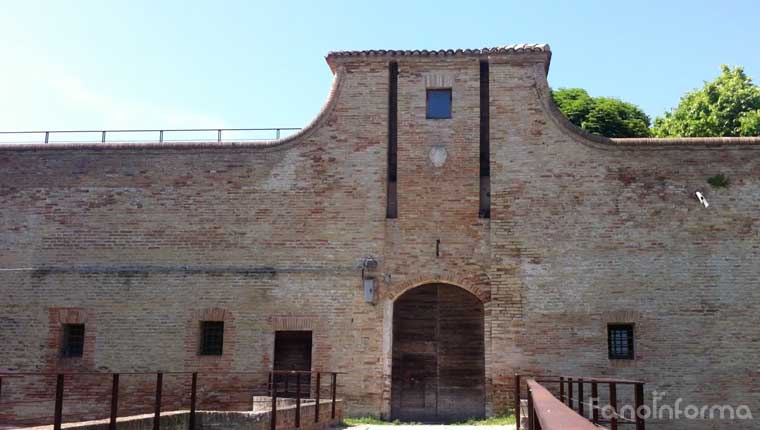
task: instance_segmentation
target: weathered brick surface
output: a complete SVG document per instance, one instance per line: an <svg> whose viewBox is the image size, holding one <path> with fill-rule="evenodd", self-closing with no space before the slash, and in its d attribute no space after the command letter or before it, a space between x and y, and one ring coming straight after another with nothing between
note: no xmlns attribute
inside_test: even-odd
<svg viewBox="0 0 760 430"><path fill-rule="evenodd" d="M268 144L46 148L0 147L0 268L21 270L0 272L0 366L9 369L51 371L67 367L56 355L61 311L86 317L88 343L77 369L108 371L254 371L261 382L272 365L274 330L299 328L314 332L314 369L348 371L338 379L350 414L389 414L390 393L392 301L406 290L429 282L445 282L467 289L485 302L487 410L494 414L508 406L514 371L624 377L648 380L648 390L657 389L698 404L747 404L760 414L756 359L759 352L756 327L760 193L760 160L756 146L633 147L592 141L571 132L551 114L545 74L545 53L498 54L490 57L492 219L478 219L479 57L399 57L398 219L385 220L388 57L335 57L336 83L326 109L307 131L282 143ZM606 323L635 322L637 359L629 363L607 360ZM209 316L225 320L225 351L222 357L197 356L198 321ZM453 118L448 120L425 120L425 87L445 84L453 89ZM367 255L379 260L377 304L364 303L359 263ZM39 383L24 387L4 384L2 398L50 398L51 390ZM0 419L50 417L51 403L43 408L18 405ZM243 408L246 396L208 393L217 407ZM107 402L108 382L82 386L82 393ZM151 381L135 386L134 405L151 404ZM728 189L710 189L705 180L718 172L732 177ZM428 155L433 146L446 148L447 162L435 168ZM681 422L672 428L713 428L713 422ZM705 193L711 208L702 208L693 196L698 189Z"/></svg>
<svg viewBox="0 0 760 430"><path fill-rule="evenodd" d="M747 404L756 412L760 406L757 390L757 367L749 359L760 351L760 346L753 336L760 296L757 292L760 196L760 153L750 148L621 149L605 148L568 134L547 113L547 94L542 70L505 64L492 66L492 99L501 109L499 120L492 123L492 134L500 136L494 150L492 254L498 278L492 277L492 297L496 297L499 314L512 315L492 331L496 392L512 381L504 370L544 371L612 376L648 380L647 390L666 391L669 404L682 396L685 404ZM636 323L636 361L609 361L605 355L607 322ZM716 173L725 173L736 181L729 189L710 189L705 180ZM681 422L669 428L718 428L716 422ZM704 209L693 196L700 189L712 206ZM750 422L731 423L732 428L753 428Z"/></svg>

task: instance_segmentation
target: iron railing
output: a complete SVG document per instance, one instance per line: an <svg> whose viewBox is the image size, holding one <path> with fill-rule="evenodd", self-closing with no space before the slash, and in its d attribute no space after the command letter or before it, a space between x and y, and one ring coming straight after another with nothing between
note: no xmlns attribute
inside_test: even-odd
<svg viewBox="0 0 760 430"><path fill-rule="evenodd" d="M626 424L635 425L635 430L645 430L645 420L640 412L644 402L644 381L604 378L591 378L560 376L546 376L540 377L516 374L515 379L514 396L515 402L516 430L520 430L521 406L521 381L526 380L528 406L527 414L528 422L527 430L546 430L579 428L598 428L599 424L609 425L609 430L618 430L618 426ZM618 390L619 386L633 387L634 417L626 417L620 414ZM599 386L608 388L608 405L600 408L599 395ZM540 384L559 384L559 400ZM591 386L590 401L584 401L584 387ZM604 409L610 416L609 420L602 419L599 412ZM568 427L554 427L551 423L563 424L563 422L573 424ZM563 404L565 401L567 405L560 409L555 403ZM550 424L550 428L542 428L542 422ZM589 426L581 427L585 420ZM552 410L553 414L547 414L546 410Z"/></svg>
<svg viewBox="0 0 760 430"><path fill-rule="evenodd" d="M295 397L296 404L295 411L295 428L301 428L301 406L303 382L311 380L311 374L316 373L315 402L314 422L319 423L320 407L321 374L329 374L331 378L330 387L331 419L336 419L337 379L338 372L284 371L279 371L275 370L270 372L269 381L269 389L272 405L270 419L270 430L276 430L277 400L280 386L284 385L283 395L289 397ZM295 381L295 392L288 391L288 384L293 378Z"/></svg>
<svg viewBox="0 0 760 430"><path fill-rule="evenodd" d="M155 387L153 409L153 430L160 430L160 423L164 382L164 375L186 375L191 377L189 395L190 399L188 423L188 430L196 430L196 411L198 399L198 374L214 376L237 377L244 375L261 375L261 372L124 372L120 373L106 372L0 372L0 411L14 407L18 402L8 401L3 398L3 379L30 377L55 377L55 385L53 413L53 430L61 430L63 421L64 388L66 379L78 376L96 376L111 377L110 407L108 429L115 430L119 413L119 390L121 376L132 375L155 375ZM270 430L277 430L277 397L295 397L295 428L301 428L301 401L305 393L302 389L302 382L309 381L315 376L315 405L314 422L318 423L320 419L320 400L322 375L327 375L330 379L329 384L330 396L331 420L336 419L337 387L337 377L340 372L306 371L270 371L265 393L271 396L270 421ZM291 379L295 379L295 391L290 392L283 382ZM252 389L250 395L256 392Z"/></svg>
<svg viewBox="0 0 760 430"><path fill-rule="evenodd" d="M152 142L216 142L220 143L224 141L263 141L280 139L283 135L300 130L300 128L284 127L277 128L205 128L183 129L123 129L101 130L53 130L31 131L0 131L0 143L91 143L95 143ZM125 139L125 136L135 136L141 134L148 137L137 139ZM56 140L61 136L76 136L68 138L76 140ZM240 137L224 139L223 132L229 137L231 133ZM78 136L87 136L87 140ZM178 139L178 135L185 136ZM114 136L121 137L114 140Z"/></svg>

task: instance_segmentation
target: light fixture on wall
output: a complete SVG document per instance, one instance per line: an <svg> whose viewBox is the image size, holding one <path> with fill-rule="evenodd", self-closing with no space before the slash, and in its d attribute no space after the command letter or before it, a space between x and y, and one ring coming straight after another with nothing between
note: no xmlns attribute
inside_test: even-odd
<svg viewBox="0 0 760 430"><path fill-rule="evenodd" d="M371 277L365 277L363 280L364 292L364 296L365 302L370 303L374 303L375 289L375 279Z"/></svg>
<svg viewBox="0 0 760 430"><path fill-rule="evenodd" d="M699 191L698 190L695 194L700 202L705 208L709 207L709 204L703 194Z"/></svg>
<svg viewBox="0 0 760 430"><path fill-rule="evenodd" d="M362 278L365 302L375 304L375 286L376 284L375 277L370 274L377 268L378 264L376 260L373 257L369 256L363 259L362 264Z"/></svg>

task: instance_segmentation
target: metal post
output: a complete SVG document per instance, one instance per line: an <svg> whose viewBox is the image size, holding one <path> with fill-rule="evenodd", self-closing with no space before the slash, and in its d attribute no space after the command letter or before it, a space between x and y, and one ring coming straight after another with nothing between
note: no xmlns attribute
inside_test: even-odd
<svg viewBox="0 0 760 430"><path fill-rule="evenodd" d="M221 143L222 139L222 131L220 128L218 131L218 142Z"/></svg>
<svg viewBox="0 0 760 430"><path fill-rule="evenodd" d="M573 406L573 382L572 378L567 378L568 384L568 395L567 404L572 410Z"/></svg>
<svg viewBox="0 0 760 430"><path fill-rule="evenodd" d="M165 131L161 130L159 132L159 143L163 143L163 138L164 132Z"/></svg>
<svg viewBox="0 0 760 430"><path fill-rule="evenodd" d="M191 390L190 405L189 426L189 430L195 430L196 406L197 384L197 377L198 373L193 371L192 375Z"/></svg>
<svg viewBox="0 0 760 430"><path fill-rule="evenodd" d="M49 143L49 134L50 134L49 132L45 132L45 138L44 143Z"/></svg>
<svg viewBox="0 0 760 430"><path fill-rule="evenodd" d="M616 383L609 383L609 395L610 405L613 415L610 421L610 430L617 430L618 425L617 414L617 402Z"/></svg>
<svg viewBox="0 0 760 430"><path fill-rule="evenodd" d="M559 390L560 396L560 401L563 402L564 402L565 392L564 383L564 377L560 377L560 392Z"/></svg>
<svg viewBox="0 0 760 430"><path fill-rule="evenodd" d="M315 404L315 423L319 423L319 419L320 397L320 379L321 373L317 371L316 377L316 381Z"/></svg>
<svg viewBox="0 0 760 430"><path fill-rule="evenodd" d="M519 374L515 374L514 398L515 413L516 421L516 430L520 430L520 421L521 417L520 402L520 388L521 378Z"/></svg>
<svg viewBox="0 0 760 430"><path fill-rule="evenodd" d="M0 400L2 397L2 378L0 375Z"/></svg>
<svg viewBox="0 0 760 430"><path fill-rule="evenodd" d="M269 372L269 392L271 397L273 394L274 381L274 377L273 372Z"/></svg>
<svg viewBox="0 0 760 430"><path fill-rule="evenodd" d="M528 406L527 417L527 430L535 430L534 423L534 411L533 404L532 391L529 386L527 389L527 398ZM519 422L519 419L516 421Z"/></svg>
<svg viewBox="0 0 760 430"><path fill-rule="evenodd" d="M276 139L278 139L279 141L280 137L280 131L281 131L278 127L276 130Z"/></svg>
<svg viewBox="0 0 760 430"><path fill-rule="evenodd" d="M277 405L277 396L276 383L276 379L273 374L272 381L273 379L272 395L271 397L272 401L270 417L270 430L276 430Z"/></svg>
<svg viewBox="0 0 760 430"><path fill-rule="evenodd" d="M598 424L599 418L599 413L598 386L596 382L592 382L591 387L592 405L591 403L592 411L592 420L594 424Z"/></svg>
<svg viewBox="0 0 760 430"><path fill-rule="evenodd" d="M55 401L54 412L54 430L60 430L62 422L62 403L63 399L64 379L64 374L57 374L56 387Z"/></svg>
<svg viewBox="0 0 760 430"><path fill-rule="evenodd" d="M645 430L644 417L641 415L640 410L644 403L644 397L643 384L637 383L635 386L635 414L636 430Z"/></svg>
<svg viewBox="0 0 760 430"><path fill-rule="evenodd" d="M101 142L104 143L106 142L106 131L102 131Z"/></svg>
<svg viewBox="0 0 760 430"><path fill-rule="evenodd" d="M119 379L119 373L114 373L112 377L111 407L110 412L109 430L116 430L116 422L118 410Z"/></svg>
<svg viewBox="0 0 760 430"><path fill-rule="evenodd" d="M335 420L336 414L336 393L337 377L337 373L333 373L332 376L332 403L331 418Z"/></svg>
<svg viewBox="0 0 760 430"><path fill-rule="evenodd" d="M578 412L581 416L585 417L585 407L583 402L584 400L584 384L582 379L578 379Z"/></svg>
<svg viewBox="0 0 760 430"><path fill-rule="evenodd" d="M160 430L160 415L161 407L162 385L162 381L163 373L157 373L156 383L155 404L155 408L153 426L153 430Z"/></svg>
<svg viewBox="0 0 760 430"><path fill-rule="evenodd" d="M301 396L300 398L301 392L301 383L300 372L296 374L296 399L295 422L295 427L300 429L300 410L301 412L300 404Z"/></svg>

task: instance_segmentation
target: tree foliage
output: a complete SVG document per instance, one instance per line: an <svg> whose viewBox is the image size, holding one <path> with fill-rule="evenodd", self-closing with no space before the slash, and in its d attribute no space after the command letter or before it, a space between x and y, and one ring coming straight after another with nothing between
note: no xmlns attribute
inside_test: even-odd
<svg viewBox="0 0 760 430"><path fill-rule="evenodd" d="M589 132L609 137L650 137L650 118L637 106L615 98L601 97L591 97L585 90L578 88L562 88L551 92L559 109L571 122Z"/></svg>
<svg viewBox="0 0 760 430"><path fill-rule="evenodd" d="M742 67L731 68L723 64L720 76L710 82L706 82L702 88L688 93L682 97L678 106L670 112L666 112L664 116L656 118L653 129L654 135L660 137L701 137L724 136L760 136L760 88L752 83L752 79L746 75Z"/></svg>

